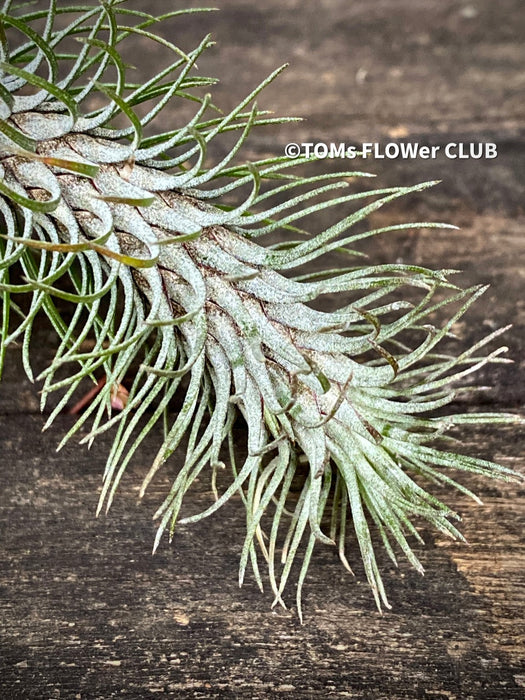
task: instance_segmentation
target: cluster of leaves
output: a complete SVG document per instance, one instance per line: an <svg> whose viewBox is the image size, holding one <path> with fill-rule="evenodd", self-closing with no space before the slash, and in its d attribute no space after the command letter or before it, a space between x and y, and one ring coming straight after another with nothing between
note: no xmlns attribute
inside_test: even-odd
<svg viewBox="0 0 525 700"><path fill-rule="evenodd" d="M0 370L8 345L21 341L25 371L33 381L29 346L35 319L44 312L60 338L53 361L36 379L42 383L42 409L53 392L62 392L47 420L47 428L88 377L101 388L60 444L90 425L84 443L114 427L115 434L105 471L99 509L109 507L126 466L146 436L164 422L164 437L140 493L186 437L185 459L166 499L156 514L160 522L155 548L165 530L209 516L237 492L246 506L246 538L241 552L240 581L249 561L262 588L256 544L268 564L270 585L279 604L294 561L302 550L297 606L316 540L337 545L344 565L348 526L352 523L378 607L388 604L373 549L369 523L373 521L391 558L396 561L392 539L417 569L423 570L406 537L420 538L412 519L422 517L453 538L462 536L450 522L451 510L419 485L412 475L451 485L477 498L449 475L451 468L510 479L513 472L495 464L430 446L454 425L515 420L506 414L453 414L445 418L425 416L455 399L450 386L489 361L501 361L502 347L483 357L479 351L502 331L497 331L455 357L435 350L483 289L460 289L448 280L453 271L398 264L358 266L304 273L304 266L334 250L356 257L352 245L361 239L402 229L439 226L425 221L366 230L362 223L384 204L433 184L345 192L349 179L366 176L358 171L304 176L294 173L309 160L274 157L240 166L235 160L253 126L283 122L256 108L255 97L281 70L277 70L226 116L215 111L208 95L198 95L215 81L197 74L196 61L210 44L209 36L187 53L150 30L153 23L195 10L171 12L158 19L111 0L87 8L60 6L52 0L45 10L13 9L7 0L0 15L0 211L5 231L0 239L0 291L3 300ZM144 85L129 81L120 45L126 40L160 43L174 58ZM203 513L179 520L182 498L204 469L210 468L215 501ZM195 104L194 116L176 129L147 136L145 130L167 105L178 101ZM334 205L354 208L339 222L313 236L298 227L298 221ZM237 135L222 159L210 166L206 154L211 141L225 134ZM241 465L232 434L238 414L247 422L247 455ZM315 310L313 302L327 294L338 294L342 302L333 312ZM128 397L117 412L111 410L116 388L132 374ZM232 474L228 487L219 495L215 480L226 459ZM180 410L169 426L168 407L175 396L182 396ZM295 499L290 485L306 464L300 493ZM453 309L441 328L432 321L443 308ZM231 193L250 191L241 204L229 205ZM281 232L280 242L261 245L258 239ZM67 318L60 313L57 298L70 310ZM77 39L77 53L67 47Z"/></svg>

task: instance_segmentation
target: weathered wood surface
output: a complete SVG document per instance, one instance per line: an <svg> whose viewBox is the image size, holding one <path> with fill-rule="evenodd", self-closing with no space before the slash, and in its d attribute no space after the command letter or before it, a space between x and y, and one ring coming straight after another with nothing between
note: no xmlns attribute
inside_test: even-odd
<svg viewBox="0 0 525 700"><path fill-rule="evenodd" d="M381 553L379 561L394 610L379 617L358 564L355 580L343 571L332 549L319 547L305 590L305 626L300 626L294 611L270 610L270 594L262 597L251 580L239 591L236 571L244 524L241 503L235 500L211 520L179 531L174 546L165 545L151 558L154 525L150 517L170 479L168 473L159 480L140 507L136 505L137 486L155 446L151 440L127 476L109 517L93 518L108 439L100 439L89 453L73 443L57 454L53 448L72 420L61 416L53 433L40 434L42 419L38 413L38 389L24 379L14 350L0 392L1 451L0 650L0 697L5 698L149 698L163 694L183 698L477 698L517 700L525 688L524 547L525 502L523 488L469 477L463 480L483 497L483 507L445 490L442 494L463 516L462 530L469 541L468 548L423 529L427 545L417 549L427 572L423 579L403 563L397 571ZM396 136L438 144L453 141L496 141L500 153L495 161L367 161L382 185L442 178L442 185L376 215L376 223L394 219L443 219L462 226L461 232L417 232L389 237L367 246L373 260L397 259L464 270L462 284L491 282L491 289L457 329L462 344L501 324L515 323L505 340L515 364L485 370L479 382L495 385L476 399L485 408L520 410L524 394L523 357L525 347L523 182L525 173L525 121L522 114L525 16L520 0L479 0L475 2L386 0L379 2L273 0L257 4L228 0L218 14L189 18L171 26L187 49L211 29L220 45L198 63L202 72L222 77L214 101L230 106L275 66L289 59L293 65L261 102L279 112L306 115L308 121L277 130L261 130L250 142L255 155L280 153L287 141L386 141ZM500 428L466 433L466 449L523 470L523 430ZM206 482L188 501L185 512L195 512L211 497ZM44 331L35 346L35 364L42 367L51 353ZM148 11L168 10L168 2L151 0ZM141 75L153 68L144 55Z"/></svg>

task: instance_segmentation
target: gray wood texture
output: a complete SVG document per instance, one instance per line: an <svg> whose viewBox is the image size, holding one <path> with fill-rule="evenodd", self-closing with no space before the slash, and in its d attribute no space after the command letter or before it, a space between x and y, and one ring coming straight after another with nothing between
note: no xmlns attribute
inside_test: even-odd
<svg viewBox="0 0 525 700"><path fill-rule="evenodd" d="M525 504L523 487L464 476L463 481L484 499L481 507L446 489L439 494L464 516L461 528L470 545L452 542L423 527L426 547L415 547L427 572L422 578L403 561L396 570L382 552L377 555L394 610L380 616L376 611L355 549L349 549L357 577L345 573L331 548L318 547L304 591L305 624L301 626L293 609L293 586L288 594L291 610L270 609L271 594L261 595L250 577L239 591L236 570L244 533L243 506L235 498L216 516L195 526L180 528L172 547L165 543L151 556L155 527L151 516L176 471L177 454L139 507L136 490L157 444L153 436L136 459L108 516L94 518L109 437L98 439L90 452L72 442L57 454L54 447L73 419L64 414L49 433L40 434L43 420L38 411L38 388L25 380L14 348L0 390L0 447L0 697L7 698L349 698L518 699L525 696L524 545ZM289 60L292 66L259 100L278 114L302 115L306 121L253 133L247 157L280 154L288 141L362 142L417 141L438 145L453 141L496 142L497 160L371 160L358 166L376 173L378 186L441 179L442 184L374 214L371 224L409 220L444 220L462 227L460 231L414 231L377 239L361 247L376 262L396 260L463 270L461 285L491 283L490 290L456 329L460 347L509 322L515 325L504 338L514 363L485 369L476 382L493 385L466 403L487 410L523 410L525 333L523 184L525 175L524 64L525 15L521 0L325 1L274 0L256 3L226 0L218 12L171 22L166 35L189 49L210 30L219 44L198 62L202 73L221 77L213 100L226 110L278 65ZM465 450L523 470L523 429L497 428L464 432ZM34 365L42 368L51 356L52 338L43 327L34 344ZM140 52L140 40L130 59L142 78L156 68L156 54ZM212 498L205 478L185 504L185 513L195 512ZM150 0L146 9L156 14L173 8L170 2ZM166 111L166 127L181 120L176 103ZM353 167L346 161L319 164L319 168ZM240 450L245 436L239 428Z"/></svg>

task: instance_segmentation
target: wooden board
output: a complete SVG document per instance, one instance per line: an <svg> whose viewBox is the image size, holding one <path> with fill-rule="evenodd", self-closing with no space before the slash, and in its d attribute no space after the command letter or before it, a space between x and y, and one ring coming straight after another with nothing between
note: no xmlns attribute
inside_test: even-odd
<svg viewBox="0 0 525 700"><path fill-rule="evenodd" d="M139 507L136 492L156 445L153 436L134 463L108 516L94 517L109 438L101 436L90 452L72 443L56 454L55 445L71 423L71 417L59 416L55 429L42 435L37 390L23 375L16 350L12 350L0 394L1 455L0 489L0 697L5 698L268 698L408 698L517 700L525 695L525 600L524 488L470 477L463 479L486 503L480 507L445 489L439 494L462 514L467 547L423 529L426 547L416 547L427 573L422 578L403 562L397 570L381 552L378 557L393 609L381 617L376 611L354 548L350 553L357 577L345 573L331 548L318 547L304 593L305 624L301 626L293 609L293 586L288 593L291 610L271 609L271 594L261 595L251 578L238 590L237 567L244 530L242 503L236 498L215 517L192 527L181 527L172 547L165 544L151 557L155 526L150 517L169 483L170 472L161 476ZM172 24L169 35L190 49L210 30L220 44L198 62L201 72L223 78L214 101L227 109L276 66L290 59L292 66L259 102L277 112L306 115L306 122L254 133L248 156L280 154L288 141L369 142L402 139L432 143L492 141L498 144L498 158L492 161L371 161L358 165L376 173L380 186L442 178L442 184L378 213L373 221L442 220L461 226L461 231L421 231L385 237L362 247L377 262L396 260L463 270L462 285L491 283L491 289L457 329L460 346L509 321L515 326L504 338L515 364L484 369L478 382L493 385L468 403L471 408L523 410L525 345L523 181L525 176L523 98L525 13L519 0L414 3L407 0L302 2L287 0L254 3L226 0L220 13L193 16ZM466 451L523 470L523 429L501 428L465 432ZM42 328L34 348L34 365L42 368L51 356L51 336ZM185 504L185 513L197 512L212 496L204 479ZM155 56L137 53L133 59L140 77L154 69ZM147 9L156 14L172 7L161 0L151 0ZM352 167L346 161L319 164L320 168ZM175 106L167 110L167 119L180 120Z"/></svg>

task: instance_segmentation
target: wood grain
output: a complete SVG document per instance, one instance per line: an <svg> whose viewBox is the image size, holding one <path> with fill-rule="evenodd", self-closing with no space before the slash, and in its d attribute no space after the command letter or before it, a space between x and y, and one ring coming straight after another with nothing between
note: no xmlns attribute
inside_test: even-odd
<svg viewBox="0 0 525 700"><path fill-rule="evenodd" d="M244 533L243 506L236 498L215 517L179 531L172 547L165 544L151 557L155 527L150 517L169 483L169 473L163 474L139 507L136 489L155 449L154 436L139 454L108 517L94 518L102 470L110 442L104 435L89 452L72 443L56 454L55 446L72 419L61 415L53 432L42 434L37 389L24 378L16 349L12 350L0 392L0 528L0 697L5 698L254 698L406 698L518 700L525 695L525 599L524 488L470 477L463 479L486 503L480 507L445 489L439 494L462 514L467 547L422 530L427 546L416 548L427 573L422 578L403 562L396 570L382 553L378 559L394 610L381 617L376 611L354 548L355 579L343 571L332 549L319 547L304 592L305 626L299 624L289 592L290 611L270 609L271 594L261 595L252 580L237 589L237 564ZM413 3L407 0L303 2L288 0L254 3L226 0L220 13L186 18L168 34L190 48L210 29L220 45L198 63L202 73L223 77L214 101L230 106L276 66L289 59L293 65L262 101L279 112L305 115L307 122L255 133L248 155L279 154L287 141L387 141L397 134L433 142L494 140L500 151L496 161L367 162L384 186L440 178L443 184L377 214L375 224L396 220L445 220L461 226L461 232L423 230L376 240L363 248L375 261L396 260L463 269L462 285L491 282L491 289L457 330L460 346L509 321L515 325L505 338L515 363L484 370L479 382L494 385L466 407L522 410L524 393L525 315L523 281L525 265L523 200L525 125L522 112L525 14L518 0ZM523 470L523 431L512 427L465 432L466 450ZM42 327L34 346L34 365L43 367L52 354L52 336ZM212 497L205 479L186 502L185 513L195 512ZM142 55L137 75L148 75L156 56ZM168 9L163 0L151 0L147 9L154 13ZM174 106L165 118L180 119Z"/></svg>

